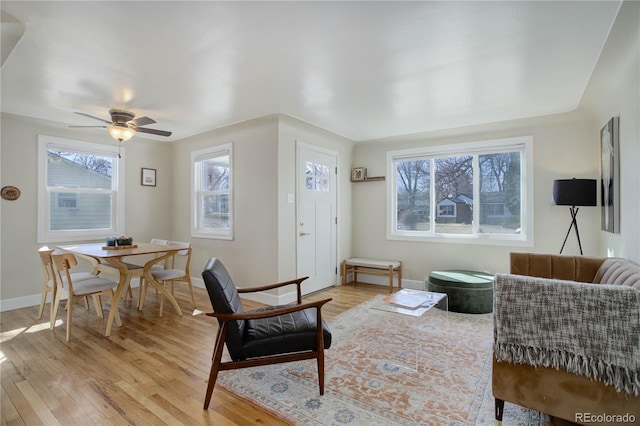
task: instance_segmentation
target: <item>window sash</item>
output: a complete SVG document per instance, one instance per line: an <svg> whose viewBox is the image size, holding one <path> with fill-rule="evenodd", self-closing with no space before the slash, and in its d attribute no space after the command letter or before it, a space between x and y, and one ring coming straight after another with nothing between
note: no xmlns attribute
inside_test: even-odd
<svg viewBox="0 0 640 426"><path fill-rule="evenodd" d="M456 242L527 246L533 245L533 184L528 177L532 175L532 138L528 136L499 140L394 151L387 152L389 204L387 214L387 239L394 240L432 241L437 240ZM520 229L514 233L486 231L487 224L480 224L481 198L479 157L488 154L508 153L515 152L520 153L520 185L519 189L520 201ZM447 228L437 223L437 217L450 218L452 216L440 215L436 191L436 181L438 174L435 164L436 159L473 155L473 195L472 222L467 233L437 232ZM398 216L398 165L405 161L429 161L429 197L426 223L419 227L429 229L402 229ZM484 214L483 220L493 216ZM454 211L458 210L454 205Z"/></svg>
<svg viewBox="0 0 640 426"><path fill-rule="evenodd" d="M43 135L38 135L38 218L37 239L38 243L70 242L103 239L108 236L124 234L124 171L120 166L119 156L124 160L124 151L117 147ZM49 169L49 151L63 151L112 158L111 183L109 189L90 188L79 188L75 183L71 182L67 185L48 185ZM64 226L59 225L57 230L52 225L52 215L67 214L74 214L81 208L78 204L83 195L106 195L110 209L105 214L104 226L91 227L91 222L85 222L87 227L82 226L82 216L63 216L61 220L66 220L71 223ZM77 206L73 207L59 206L60 194L74 194ZM78 223L77 227L73 225L74 221Z"/></svg>
<svg viewBox="0 0 640 426"><path fill-rule="evenodd" d="M191 152L192 176L192 203L191 236L197 238L226 239L233 240L233 167L232 144L226 144L218 146ZM224 186L216 190L207 190L207 183L203 172L205 162L214 160L222 157L228 157L228 175ZM207 197L220 197L221 201L226 197L226 202L220 201L226 211L214 210L205 213Z"/></svg>

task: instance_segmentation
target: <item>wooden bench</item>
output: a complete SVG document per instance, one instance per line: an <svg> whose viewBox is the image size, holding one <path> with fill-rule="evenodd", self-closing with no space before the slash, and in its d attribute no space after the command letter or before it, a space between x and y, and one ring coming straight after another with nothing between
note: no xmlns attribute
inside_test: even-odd
<svg viewBox="0 0 640 426"><path fill-rule="evenodd" d="M402 262L400 261L379 260L362 258L351 258L343 261L342 268L343 285L347 284L347 272L353 272L354 276L353 282L355 286L357 283L357 274L360 273L374 275L389 276L389 292L393 293L393 278L394 272L397 274L398 288L401 289L402 269Z"/></svg>

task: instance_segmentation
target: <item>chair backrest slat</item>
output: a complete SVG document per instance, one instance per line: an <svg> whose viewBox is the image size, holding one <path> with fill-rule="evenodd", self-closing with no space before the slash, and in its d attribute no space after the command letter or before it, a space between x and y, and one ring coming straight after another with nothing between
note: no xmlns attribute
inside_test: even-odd
<svg viewBox="0 0 640 426"><path fill-rule="evenodd" d="M47 246L43 246L38 250L41 260L43 271L45 283L49 286L53 287L55 284L55 273L53 268L53 264L51 256L54 251L53 249L49 249Z"/></svg>
<svg viewBox="0 0 640 426"><path fill-rule="evenodd" d="M170 269L174 269L176 266L176 256L186 256L185 265L185 271L189 271L190 262L191 254L191 243L185 242L172 241L168 241L166 245L172 247L176 247L185 248L185 250L181 250L175 253L175 255L170 258L169 267Z"/></svg>
<svg viewBox="0 0 640 426"><path fill-rule="evenodd" d="M73 253L62 253L60 254L52 254L51 256L54 267L54 273L57 274L55 281L58 288L63 288L66 284L68 288L69 294L73 294L73 285L70 270L78 265L77 259ZM64 273L65 277L63 280L61 273Z"/></svg>

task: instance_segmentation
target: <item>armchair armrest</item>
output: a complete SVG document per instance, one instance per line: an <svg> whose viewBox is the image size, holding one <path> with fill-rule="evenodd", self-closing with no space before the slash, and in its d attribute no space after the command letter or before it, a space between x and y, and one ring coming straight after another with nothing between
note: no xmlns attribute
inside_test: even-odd
<svg viewBox="0 0 640 426"><path fill-rule="evenodd" d="M238 293L247 293L264 291L289 285L296 284L297 288L297 303L302 304L301 283L305 280L309 278L308 276L306 277L298 278L296 279L278 283L256 287L246 288L237 288Z"/></svg>
<svg viewBox="0 0 640 426"><path fill-rule="evenodd" d="M588 377L615 386L616 390L636 395L640 395L640 292L632 288L617 285L593 284L506 274L497 274L494 281L494 350L497 360L536 366L552 367Z"/></svg>
<svg viewBox="0 0 640 426"><path fill-rule="evenodd" d="M267 318L289 313L303 310L309 308L316 308L320 310L322 306L332 300L331 298L318 301L282 307L277 309L261 311L250 311L239 313L215 313L217 312L206 313L207 316L214 317L222 321L241 320L245 320Z"/></svg>

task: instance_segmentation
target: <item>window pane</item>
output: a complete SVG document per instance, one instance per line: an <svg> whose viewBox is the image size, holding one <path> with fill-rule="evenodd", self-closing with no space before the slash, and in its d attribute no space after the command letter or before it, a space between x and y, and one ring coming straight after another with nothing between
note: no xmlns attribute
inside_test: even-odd
<svg viewBox="0 0 640 426"><path fill-rule="evenodd" d="M521 198L520 185L521 173L520 169L521 157L520 152L511 152L507 153L479 155L480 180L480 233L495 234L512 234L521 232Z"/></svg>
<svg viewBox="0 0 640 426"><path fill-rule="evenodd" d="M408 230L419 230L428 231L430 228L430 164L429 160L419 160L415 161L406 161L398 162L396 167L397 179L397 229Z"/></svg>
<svg viewBox="0 0 640 426"><path fill-rule="evenodd" d="M435 159L435 186L437 209L437 214L434 232L452 234L469 234L473 232L472 224L473 218L473 156L466 156L444 157Z"/></svg>
<svg viewBox="0 0 640 426"><path fill-rule="evenodd" d="M47 152L48 157L47 172L47 186L52 187L69 187L89 189L99 189L112 190L112 184L113 158L103 156L74 152L53 150L49 149Z"/></svg>
<svg viewBox="0 0 640 426"><path fill-rule="evenodd" d="M217 229L220 228L230 228L229 212L229 198L228 194L218 194L216 195L205 195L201 197L202 206L201 213L202 211L201 223L203 228Z"/></svg>
<svg viewBox="0 0 640 426"><path fill-rule="evenodd" d="M311 190L321 192L330 192L330 169L328 165L321 164L307 161L305 164L305 188Z"/></svg>
<svg viewBox="0 0 640 426"><path fill-rule="evenodd" d="M202 161L202 174L203 172L202 181L203 187L202 189L207 191L224 190L229 189L229 156L228 155Z"/></svg>
<svg viewBox="0 0 640 426"><path fill-rule="evenodd" d="M111 201L111 194L82 194L52 191L50 197L51 204L50 219L51 225L50 229L54 231L65 230L86 230L109 229L111 226L111 214L112 210Z"/></svg>

